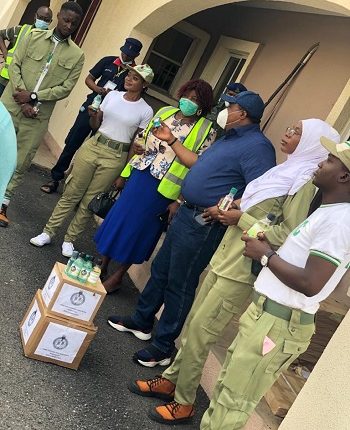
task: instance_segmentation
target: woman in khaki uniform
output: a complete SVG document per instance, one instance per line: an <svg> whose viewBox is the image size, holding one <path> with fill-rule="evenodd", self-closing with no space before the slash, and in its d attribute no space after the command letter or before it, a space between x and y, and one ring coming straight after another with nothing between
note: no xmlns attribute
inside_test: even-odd
<svg viewBox="0 0 350 430"><path fill-rule="evenodd" d="M108 189L119 176L131 154L130 146L134 136L145 128L151 119L153 114L152 108L142 99L142 93L144 89L152 80L154 75L152 69L147 65L141 65L131 68L125 80L125 85L126 92L110 91L104 99L99 109L94 110L89 106L90 122L93 129L98 130L96 134L84 143L78 151L71 175L67 178L65 190L41 234L31 239L30 243L38 247L51 243L52 239L66 218L79 203L78 209L66 232L62 246L62 254L66 257L70 257L74 249L73 242L85 229L92 217L92 213L88 210L88 205L95 195Z"/></svg>

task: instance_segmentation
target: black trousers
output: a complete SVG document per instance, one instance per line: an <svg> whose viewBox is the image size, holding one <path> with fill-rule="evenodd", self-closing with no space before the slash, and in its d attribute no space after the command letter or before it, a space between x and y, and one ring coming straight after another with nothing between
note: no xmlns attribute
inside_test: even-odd
<svg viewBox="0 0 350 430"><path fill-rule="evenodd" d="M55 181L59 181L63 179L65 171L69 168L70 164L75 153L80 147L92 131L89 122L89 117L87 107L84 102L84 110L80 111L76 119L65 140L65 146L55 166L52 168L51 173L52 179Z"/></svg>

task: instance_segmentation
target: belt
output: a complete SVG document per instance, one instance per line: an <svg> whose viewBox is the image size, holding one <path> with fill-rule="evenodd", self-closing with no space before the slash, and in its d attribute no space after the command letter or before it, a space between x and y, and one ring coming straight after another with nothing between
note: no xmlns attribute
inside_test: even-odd
<svg viewBox="0 0 350 430"><path fill-rule="evenodd" d="M128 152L130 147L130 143L125 143L119 142L115 140L108 138L102 134L100 133L98 133L94 136L96 137L96 141L111 148L116 150L121 148L120 147L122 146L122 152Z"/></svg>
<svg viewBox="0 0 350 430"><path fill-rule="evenodd" d="M264 311L270 314L287 321L290 321L291 319L293 309L286 306L278 303L266 297L266 299L263 304ZM303 311L299 310L300 314L300 324L305 325L314 323L315 319L315 315L307 313ZM253 303L257 304L259 299L262 295L255 291L254 290L253 299Z"/></svg>
<svg viewBox="0 0 350 430"><path fill-rule="evenodd" d="M186 201L184 201L184 205L190 209L191 209L195 210L199 212L203 212L207 209L206 207L196 206L198 205L193 205Z"/></svg>

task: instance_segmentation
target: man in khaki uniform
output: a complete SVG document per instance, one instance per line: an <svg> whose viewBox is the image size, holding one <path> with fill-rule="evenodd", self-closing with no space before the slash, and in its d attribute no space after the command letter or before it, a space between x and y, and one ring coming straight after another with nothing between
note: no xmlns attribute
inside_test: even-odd
<svg viewBox="0 0 350 430"><path fill-rule="evenodd" d="M80 75L84 60L84 55L82 51L71 39L70 35L77 29L83 14L81 7L72 0L63 4L57 16L58 22L55 29L45 31L33 30L19 46L15 53L13 60L9 69L10 81L3 94L1 100L11 115L17 135L17 166L14 174L6 190L0 213L0 227L7 227L8 221L6 214L7 207L18 185L22 182L24 174L29 168L44 135L48 128L48 123L56 102L68 96L74 87Z"/></svg>

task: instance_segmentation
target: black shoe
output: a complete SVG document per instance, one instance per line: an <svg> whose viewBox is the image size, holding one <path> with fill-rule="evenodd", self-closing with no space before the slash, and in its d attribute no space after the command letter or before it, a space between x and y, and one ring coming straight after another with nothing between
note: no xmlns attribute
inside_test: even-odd
<svg viewBox="0 0 350 430"><path fill-rule="evenodd" d="M146 367L154 367L158 365L163 366L167 366L171 363L171 358L168 353L167 355L154 346L150 345L149 347L141 350L135 353L133 357L133 361Z"/></svg>

